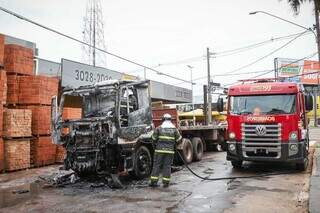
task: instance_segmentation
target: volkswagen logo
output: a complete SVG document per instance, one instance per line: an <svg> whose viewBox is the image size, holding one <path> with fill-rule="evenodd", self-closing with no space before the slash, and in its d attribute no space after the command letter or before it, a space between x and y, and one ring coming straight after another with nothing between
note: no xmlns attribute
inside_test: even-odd
<svg viewBox="0 0 320 213"><path fill-rule="evenodd" d="M264 136L266 133L266 126L262 125L258 125L257 127L256 125L255 131L256 135L260 136Z"/></svg>

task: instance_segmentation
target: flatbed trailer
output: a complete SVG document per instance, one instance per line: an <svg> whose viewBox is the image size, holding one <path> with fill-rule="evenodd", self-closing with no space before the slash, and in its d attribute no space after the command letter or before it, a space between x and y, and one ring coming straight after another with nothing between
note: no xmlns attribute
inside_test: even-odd
<svg viewBox="0 0 320 213"><path fill-rule="evenodd" d="M196 125L194 126L190 125L184 126L180 125L178 113L176 109L171 108L169 109L153 109L153 122L156 127L161 125L161 119L163 114L168 113L172 116L173 123L178 129L183 138L181 143L177 147L177 149L181 154L186 162L189 163L193 161L200 161L205 151L217 150L220 144L221 149L225 151L226 145L226 131L227 127L226 123L214 123L210 125Z"/></svg>

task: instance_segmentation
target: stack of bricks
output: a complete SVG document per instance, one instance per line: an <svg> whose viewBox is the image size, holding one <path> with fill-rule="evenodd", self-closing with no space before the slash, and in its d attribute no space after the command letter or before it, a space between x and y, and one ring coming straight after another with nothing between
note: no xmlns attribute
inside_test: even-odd
<svg viewBox="0 0 320 213"><path fill-rule="evenodd" d="M50 128L51 104L51 98L58 94L59 79L45 76L34 75L34 58L33 51L34 50L17 45L11 44L4 44L4 69L6 70L7 86L7 91L6 108L11 109L24 109L32 112L31 125L31 134L33 138L31 141L29 159L31 166L42 166L54 163L55 159L56 146L51 143L51 139L49 140L51 132Z"/></svg>
<svg viewBox="0 0 320 213"><path fill-rule="evenodd" d="M63 111L62 118L63 120L67 120L80 119L82 115L82 111L81 108L64 108ZM61 145L57 145L56 154L56 163L63 163L65 156L66 152L65 148ZM63 133L65 134L69 131L67 129L63 129Z"/></svg>
<svg viewBox="0 0 320 213"><path fill-rule="evenodd" d="M13 171L18 170L25 169L30 167L30 148L31 130L31 126L32 114L31 110L21 109L5 109L3 115L3 135L4 141L3 139L4 145L4 169L7 171Z"/></svg>

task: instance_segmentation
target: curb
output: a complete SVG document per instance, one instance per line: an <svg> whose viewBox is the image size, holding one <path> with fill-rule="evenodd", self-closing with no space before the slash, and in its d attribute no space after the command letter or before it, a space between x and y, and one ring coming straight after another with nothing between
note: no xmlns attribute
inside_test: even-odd
<svg viewBox="0 0 320 213"><path fill-rule="evenodd" d="M309 212L312 213L319 213L320 211L320 204L319 200L320 196L320 143L316 143L315 146L315 150L313 158L313 163L312 174L310 178L310 185L309 204Z"/></svg>

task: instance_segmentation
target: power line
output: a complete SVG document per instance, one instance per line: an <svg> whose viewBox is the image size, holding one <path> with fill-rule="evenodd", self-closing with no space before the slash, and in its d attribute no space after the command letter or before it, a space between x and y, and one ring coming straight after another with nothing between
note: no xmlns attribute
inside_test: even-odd
<svg viewBox="0 0 320 213"><path fill-rule="evenodd" d="M253 44L238 48L224 51L215 53L215 56L216 58L229 56L233 55L250 50L256 48L263 46L276 41L279 41L288 39L298 35L302 33L296 33L294 34L293 34L285 36L274 38L269 39L262 42L257 43ZM303 35L308 35L312 33L310 32L306 33Z"/></svg>
<svg viewBox="0 0 320 213"><path fill-rule="evenodd" d="M23 16L9 10L0 6L0 10L15 17L30 23L47 30L69 39L77 42L100 51L117 58L122 60L150 70L158 74L158 75L162 75L170 78L188 83L192 83L191 82L174 76L168 75L170 74L163 73L150 67L144 65L139 63L123 57L105 50L98 47L95 47L78 39L71 36L65 34L54 29L50 28L46 26L36 22Z"/></svg>
<svg viewBox="0 0 320 213"><path fill-rule="evenodd" d="M294 34L296 35L294 38L287 42L283 45L264 56L259 58L252 62L250 62L250 63L233 70L232 70L218 76L228 76L228 74L236 72L253 65L268 57L278 51L282 49L290 44L301 36L307 32L309 31L305 31L303 32L298 34ZM196 78L192 81L195 81L203 79L207 77L208 76L201 76L203 77ZM241 75L242 73L238 73L238 75ZM243 74L247 74L248 73L244 73ZM219 75L214 75L217 76ZM250 72L249 74L251 74Z"/></svg>
<svg viewBox="0 0 320 213"><path fill-rule="evenodd" d="M300 61L311 58L317 54L319 53L317 52L314 53L308 56L301 58L289 63L290 64L283 65L278 68L279 69L290 66L291 65ZM266 72L255 76L249 79L254 79L270 73L275 71L275 69L271 69L267 71ZM230 86L235 84L239 82L238 81L236 82L224 85L225 86ZM319 62L317 62L314 62L312 63L306 65L315 64ZM300 67L306 66L304 65L297 65ZM287 78L291 78L296 76L289 76L291 77L285 77ZM312 73L308 73L306 74L310 74Z"/></svg>

